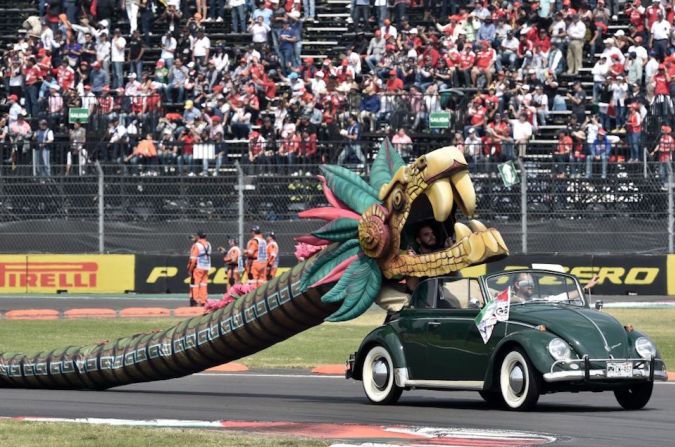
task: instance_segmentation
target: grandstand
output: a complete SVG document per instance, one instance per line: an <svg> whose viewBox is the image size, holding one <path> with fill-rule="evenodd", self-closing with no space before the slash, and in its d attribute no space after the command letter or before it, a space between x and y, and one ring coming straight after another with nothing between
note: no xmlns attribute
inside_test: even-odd
<svg viewBox="0 0 675 447"><path fill-rule="evenodd" d="M142 224L146 229L119 229L119 235L137 231L139 242L135 247L112 244L110 250L134 250L164 253L170 244L159 235L155 248L143 249L148 234L183 234L183 230L161 228L167 220L213 220L235 222L237 211L232 202L223 199L237 183L237 176L246 174L246 182L256 189L247 211L246 221L289 221L294 213L314 200L283 200L298 173L316 172L315 163L322 161L336 162L339 153L350 144L341 132L348 132L348 113L359 113L367 86L365 58L355 65L349 54L352 48L363 57L378 25L374 21L363 27L353 24L350 0L317 1L316 20L303 22L301 61L312 57L311 69L296 67L284 74L277 63L273 49L262 51L271 84L259 84L257 90L234 99L240 102L254 99L261 105L243 134L225 126L222 143L227 157L222 163L183 161L187 168L177 162L185 145L196 143L180 139L186 104L170 96L148 114L128 113L136 97L110 90L116 104L112 110L94 107L85 126L88 162L101 161L105 178L109 222ZM629 163L629 137L616 118L607 118L612 150L605 155L609 164L607 178L601 178L600 162L587 169L583 157L588 148L580 122L569 119L575 115L597 116L603 107L592 99L597 92L592 69L601 56L602 45L595 44L583 49L583 66L575 76L560 72L544 81L538 69L514 71L512 82L532 92L536 85L544 85L551 109L546 114L546 124L537 123L521 158L513 142L501 144L487 138L485 130L494 119L493 110L478 126L472 126L474 99L490 102L488 87L500 86L479 77L476 85L455 80L437 91L425 89L419 93L423 120L418 119L412 87L417 79L392 95L390 114L383 114L371 130L363 120L358 138L367 159L371 160L381 141L402 127L412 139L412 156L452 143L469 148L465 141L472 127L482 136L472 163L481 202L478 206L486 221L500 224L515 251L523 249L521 239L522 199L531 207L530 226L543 225L540 242L530 243L530 251L582 251L589 247L575 244L574 238L594 227L593 222L570 226L570 222L594 216L614 219L617 230L626 231L625 218L649 226L652 218L662 223L668 197L661 191L666 172L646 157L663 135L662 124L672 125L672 110L649 92L649 81L640 84L640 94L626 98L625 104L641 103L642 130L640 163ZM68 123L68 106L53 113L28 114L33 131L44 117L56 135L49 155L56 175L48 183L38 183L36 161L9 136L4 135L0 187L5 192L0 214L4 223L14 225L12 234L30 234L23 222L31 221L36 234L45 234L42 247L48 246L49 232L41 216L55 220L93 222L98 214L96 172L91 162L79 178L62 178L72 135ZM234 161L245 162L253 143L247 135L264 131L263 117L270 117L275 127L275 152L282 146L284 122L277 123L283 103L301 142L299 118L326 96L339 97L339 104L329 110L330 101L323 101L323 113L318 112L317 155L298 156L299 167L278 166L280 157L271 157L269 166L238 173ZM39 15L36 1L20 0L0 6L1 44L4 52L6 88L0 102L11 116L11 95L25 91L11 86L9 61L16 53L7 54L20 40L18 29L28 17ZM451 35L445 27L459 26L462 2L455 2L452 17L436 19L419 3L408 8L409 26L398 26L399 31L412 39L418 26L425 39L415 44L421 67L425 53L439 42ZM226 9L222 21L201 21L212 48L221 48L230 60L229 71L234 74L242 56L250 66L251 33L232 33L230 9ZM344 91L336 80L329 92L296 101L290 76L297 71L310 89L312 73L321 70L326 59L339 67L344 59L350 70L362 69ZM159 179L133 179L131 175L154 170L152 165L139 169L124 162L144 135L150 132L161 152L162 131L169 126L175 138L158 160ZM152 74L161 55L162 38L169 24L159 17L167 2L152 1L158 7L151 28L143 30L142 70ZM639 36L624 5L611 5L614 9L603 27L589 19L588 37L624 39ZM492 17L503 13L520 32L552 22L539 16L532 3L506 2L506 9L490 6ZM502 188L496 176L498 163L515 158L528 179L528 195ZM224 119L232 120L231 82L220 80L221 90L214 88L188 98L203 111L216 117L215 109L206 107L223 91ZM645 231L645 242L625 243L620 250L658 252L666 248L659 236L667 228ZM112 148L108 124L115 115L126 125L136 120L137 134ZM553 159L560 147L559 132L563 131L572 136L576 161ZM520 98L501 105L499 111L513 121L527 109L518 94L509 93L502 97ZM130 23L126 12L116 7L110 21L130 43ZM429 111L437 101L439 111L448 113L448 128L429 129ZM174 31L179 35L183 27L196 32L189 19L194 15L194 2L182 0L183 17ZM586 97L581 114L576 112L569 96L578 81ZM551 242L549 235L557 231L566 232L570 238ZM219 179L185 178L196 173L206 175L220 174ZM94 237L75 251L87 251L96 246ZM598 251L614 250L607 240L594 247ZM38 56L40 45L34 45L24 53ZM230 234L235 228L216 228L215 234ZM82 105L77 96L66 103L71 107ZM570 5L583 13L584 3L575 1ZM403 56L408 48L401 45L392 51ZM87 205L79 206L78 196L90 197ZM405 77L404 66L400 63L396 77ZM28 187L41 191L38 195L25 194ZM74 226L64 224L63 234L69 234ZM127 54L124 73L132 71ZM291 228L281 228L281 234L293 234ZM526 119L537 122L535 110ZM382 91L386 90L387 75L383 75ZM63 245L55 244L53 251L63 251ZM88 225L82 232L96 234ZM624 50L635 41L626 39ZM474 2L468 4L467 12L474 10ZM50 107L46 99L39 107ZM336 68L324 73L339 74ZM188 49L186 63L192 59ZM201 143L215 143L206 138Z"/></svg>

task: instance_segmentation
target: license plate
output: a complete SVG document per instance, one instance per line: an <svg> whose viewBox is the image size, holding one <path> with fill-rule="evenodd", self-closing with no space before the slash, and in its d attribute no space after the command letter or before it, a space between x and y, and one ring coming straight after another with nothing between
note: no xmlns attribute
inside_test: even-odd
<svg viewBox="0 0 675 447"><path fill-rule="evenodd" d="M632 377L633 367L632 362L607 362L607 375L606 373L607 378L619 378Z"/></svg>

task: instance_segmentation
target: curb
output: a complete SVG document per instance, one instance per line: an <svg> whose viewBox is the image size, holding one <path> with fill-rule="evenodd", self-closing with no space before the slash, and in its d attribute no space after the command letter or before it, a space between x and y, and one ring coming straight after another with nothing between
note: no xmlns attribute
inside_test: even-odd
<svg viewBox="0 0 675 447"><path fill-rule="evenodd" d="M668 381L675 381L675 372L669 372L667 373L668 375Z"/></svg>
<svg viewBox="0 0 675 447"><path fill-rule="evenodd" d="M206 373L213 372L245 372L249 370L249 368L243 364L239 363L231 362L211 368L205 370Z"/></svg>
<svg viewBox="0 0 675 447"><path fill-rule="evenodd" d="M54 309L27 309L11 310L4 313L0 313L0 319L13 320L41 320L103 318L156 318L175 317L179 318L200 316L204 314L203 308L199 307L181 307L173 309L158 307L131 307L118 310L110 308L74 308L61 311Z"/></svg>
<svg viewBox="0 0 675 447"><path fill-rule="evenodd" d="M322 364L324 365L319 365L311 370L311 374L322 375L344 375L347 367L343 364Z"/></svg>

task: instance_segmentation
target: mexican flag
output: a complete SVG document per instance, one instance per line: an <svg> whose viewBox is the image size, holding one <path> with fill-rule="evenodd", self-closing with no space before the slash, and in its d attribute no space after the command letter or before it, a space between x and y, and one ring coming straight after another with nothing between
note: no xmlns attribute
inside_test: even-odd
<svg viewBox="0 0 675 447"><path fill-rule="evenodd" d="M478 329L484 342L487 343L491 336L494 327L499 321L508 321L511 296L511 289L509 286L507 289L501 292L491 301L485 306L477 316L475 320Z"/></svg>

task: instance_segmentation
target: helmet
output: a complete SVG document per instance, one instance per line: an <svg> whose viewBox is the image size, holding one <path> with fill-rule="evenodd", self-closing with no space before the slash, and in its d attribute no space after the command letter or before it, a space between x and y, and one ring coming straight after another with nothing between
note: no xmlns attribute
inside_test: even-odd
<svg viewBox="0 0 675 447"><path fill-rule="evenodd" d="M261 226L255 225L251 227L251 231L255 233L261 233L261 231L260 227Z"/></svg>
<svg viewBox="0 0 675 447"><path fill-rule="evenodd" d="M266 235L266 237L269 237L275 240L276 240L276 236L274 232L268 232Z"/></svg>
<svg viewBox="0 0 675 447"><path fill-rule="evenodd" d="M204 238L206 237L206 233L202 230L198 230L196 233L196 235L200 238Z"/></svg>

